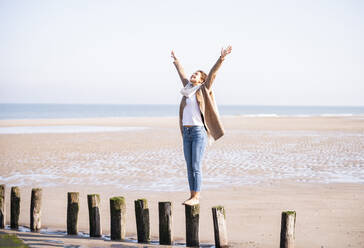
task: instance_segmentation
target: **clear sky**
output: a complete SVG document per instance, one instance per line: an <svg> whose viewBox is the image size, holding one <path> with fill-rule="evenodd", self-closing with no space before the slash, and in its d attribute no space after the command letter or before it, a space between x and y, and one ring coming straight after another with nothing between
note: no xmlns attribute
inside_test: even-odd
<svg viewBox="0 0 364 248"><path fill-rule="evenodd" d="M178 1L138 0L128 1L54 0L34 1L0 0L0 103L110 103L133 104L179 104L181 83L169 53L173 48L189 77L198 68L208 72L219 56L222 46L233 45L232 53L228 55L218 73L213 86L217 104L302 105L364 105L364 1L357 0L327 1L316 0L288 1L227 1L192 1L188 0Z"/></svg>

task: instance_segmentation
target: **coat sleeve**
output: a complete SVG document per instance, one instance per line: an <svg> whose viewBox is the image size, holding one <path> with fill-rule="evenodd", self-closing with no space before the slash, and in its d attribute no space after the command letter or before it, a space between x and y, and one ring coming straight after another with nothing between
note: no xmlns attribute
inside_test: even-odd
<svg viewBox="0 0 364 248"><path fill-rule="evenodd" d="M217 61L211 69L208 75L206 80L205 85L208 90L210 90L213 82L216 76L216 74L222 63L224 59L225 58L221 58L221 56L220 56Z"/></svg>
<svg viewBox="0 0 364 248"><path fill-rule="evenodd" d="M188 82L188 81L187 77L186 77L183 69L178 60L176 60L173 62L176 68L181 80L183 84L184 87Z"/></svg>

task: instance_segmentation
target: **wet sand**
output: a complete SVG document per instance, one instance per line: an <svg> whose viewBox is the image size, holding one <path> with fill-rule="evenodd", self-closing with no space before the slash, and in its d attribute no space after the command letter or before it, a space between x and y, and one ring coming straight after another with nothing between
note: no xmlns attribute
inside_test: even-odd
<svg viewBox="0 0 364 248"><path fill-rule="evenodd" d="M281 212L287 210L297 211L296 230L296 247L364 247L364 119L351 117L222 117L226 133L223 137L207 149L203 166L203 175L200 222L200 239L202 243L213 245L214 241L211 207L217 205L225 205L227 216L228 236L233 247L277 247L279 243ZM141 130L93 133L56 133L0 134L0 182L7 184L6 199L8 211L10 206L9 202L10 186L20 185L22 198L20 225L29 226L30 191L32 187L43 187L43 228L66 230L66 196L69 191L80 191L79 231L88 232L87 194L100 193L103 234L109 235L109 198L118 195L126 196L127 202L127 237L136 238L134 200L142 197L148 199L150 206L152 239L158 241L158 201L173 201L174 237L177 242L185 242L184 209L181 203L189 194L177 117L161 118L125 118L37 120L0 120L0 127L60 126L64 125L87 126L147 127ZM44 237L49 240L56 239L64 243L71 242L90 247L116 245L111 241L83 239L71 239L62 237Z"/></svg>

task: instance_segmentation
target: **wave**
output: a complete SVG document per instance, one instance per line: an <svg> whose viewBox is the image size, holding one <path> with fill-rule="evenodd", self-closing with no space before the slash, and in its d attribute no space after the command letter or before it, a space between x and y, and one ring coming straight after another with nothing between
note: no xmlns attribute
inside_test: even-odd
<svg viewBox="0 0 364 248"><path fill-rule="evenodd" d="M69 126L66 125L62 126L27 126L5 127L0 127L0 134L22 134L45 133L79 133L110 132L131 131L135 131L148 129L148 127L124 127L102 126Z"/></svg>
<svg viewBox="0 0 364 248"><path fill-rule="evenodd" d="M221 115L224 116L229 116L233 117L234 116L253 117L363 117L364 119L364 114L343 113L331 114L333 113L315 114L277 114L271 113L273 114L246 114L226 115Z"/></svg>

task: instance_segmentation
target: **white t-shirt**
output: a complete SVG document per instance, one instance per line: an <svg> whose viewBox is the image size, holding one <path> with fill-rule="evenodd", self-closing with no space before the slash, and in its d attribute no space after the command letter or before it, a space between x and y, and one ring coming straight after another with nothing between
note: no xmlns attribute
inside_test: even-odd
<svg viewBox="0 0 364 248"><path fill-rule="evenodd" d="M186 104L183 111L183 116L182 121L183 125L187 125L204 126L203 121L202 123L201 113L199 108L198 103L196 99L196 94L194 94L190 97L186 97Z"/></svg>

